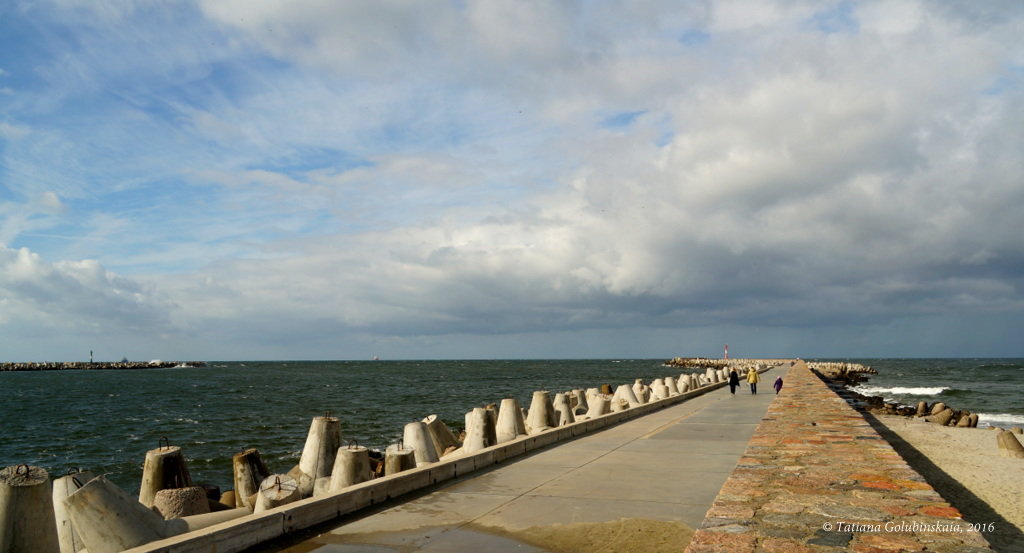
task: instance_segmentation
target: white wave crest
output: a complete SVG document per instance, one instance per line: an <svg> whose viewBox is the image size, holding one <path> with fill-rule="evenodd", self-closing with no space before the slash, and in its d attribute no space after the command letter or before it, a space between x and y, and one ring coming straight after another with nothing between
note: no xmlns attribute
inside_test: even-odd
<svg viewBox="0 0 1024 553"><path fill-rule="evenodd" d="M1024 425L1024 415L1018 415L1002 413L1003 414L994 414L978 413L979 419L979 425L986 423L990 426L995 426L1006 427L1018 425Z"/></svg>
<svg viewBox="0 0 1024 553"><path fill-rule="evenodd" d="M950 387L891 387L869 386L862 385L851 387L853 391L869 396L878 395L884 396L893 395L909 395L932 396L941 394L943 391L950 390Z"/></svg>

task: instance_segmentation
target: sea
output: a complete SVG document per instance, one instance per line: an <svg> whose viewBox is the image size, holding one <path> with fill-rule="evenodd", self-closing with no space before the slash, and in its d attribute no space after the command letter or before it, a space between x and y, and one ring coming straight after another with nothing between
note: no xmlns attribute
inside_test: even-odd
<svg viewBox="0 0 1024 553"><path fill-rule="evenodd" d="M165 441L183 448L193 481L232 488L231 456L254 446L272 471L284 473L297 464L313 416L328 414L341 418L343 440L381 450L401 438L404 425L435 413L452 428L462 428L466 411L513 396L526 408L534 390L562 391L678 375L681 370L663 365L664 359L600 360L272 361L246 362L210 362L207 366L135 370L100 370L0 372L0 467L24 463L45 467L54 479L75 469L105 475L128 492L137 493L146 452ZM857 390L913 406L919 400L945 402L953 407L981 413L981 425L1024 426L1024 359L841 359L874 367L879 373Z"/></svg>

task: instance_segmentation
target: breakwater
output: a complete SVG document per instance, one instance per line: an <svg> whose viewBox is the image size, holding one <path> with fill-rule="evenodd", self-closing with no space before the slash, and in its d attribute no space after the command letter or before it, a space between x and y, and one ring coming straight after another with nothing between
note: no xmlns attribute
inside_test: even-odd
<svg viewBox="0 0 1024 553"><path fill-rule="evenodd" d="M727 369L735 367L747 367L752 365L761 368L778 363L778 359L721 359L703 358L699 357L693 358L675 357L664 362L663 364L670 367L690 369Z"/></svg>
<svg viewBox="0 0 1024 553"><path fill-rule="evenodd" d="M167 443L147 452L142 487L137 500L103 477L70 476L59 479L63 496L54 495L54 507L63 506L67 513L57 515L57 526L74 528L91 552L113 551L195 530L233 518L250 516L231 529L221 526L216 538L206 533L180 542L186 550L198 550L211 539L218 540L218 551L236 551L268 537L321 522L357 508L475 470L516 455L640 415L723 385L724 370L711 376L695 373L657 378L648 384L639 379L613 387L574 389L562 393L534 392L527 411L512 397L495 404L473 408L465 417L466 431L459 440L433 415L405 425L403 440L384 451L383 478L372 479L368 460L355 462L351 457L370 456L366 448L355 444L342 445L340 419L327 415L313 418L298 465L285 472L272 473L252 450L243 451L233 458L235 490L214 500L209 491L192 485L182 448ZM48 479L44 469L18 464L7 472L35 487ZM45 507L38 507L40 529L51 525ZM113 511L125 514L114 522L104 514ZM294 507L275 508L313 495ZM153 508L167 516L168 520L154 518ZM178 510L186 503L200 512ZM221 503L213 512L202 512L202 507L213 508L215 503Z"/></svg>
<svg viewBox="0 0 1024 553"><path fill-rule="evenodd" d="M899 456L859 413L800 362L785 375L785 387L773 403L749 443L745 453L729 477L685 553L753 553L757 551L859 551L863 552L932 551L947 553L979 553L991 551L978 526L969 523Z"/></svg>
<svg viewBox="0 0 1024 553"><path fill-rule="evenodd" d="M10 362L0 363L0 371L12 372L17 371L48 371L71 370L131 370L164 368L207 367L206 363L201 361L188 361L184 362L158 361L140 362L122 361L120 362L32 362L14 363Z"/></svg>

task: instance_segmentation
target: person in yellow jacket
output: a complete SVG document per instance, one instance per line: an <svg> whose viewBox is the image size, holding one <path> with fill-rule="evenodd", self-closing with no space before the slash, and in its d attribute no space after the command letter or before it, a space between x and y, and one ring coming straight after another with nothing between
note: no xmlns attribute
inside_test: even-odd
<svg viewBox="0 0 1024 553"><path fill-rule="evenodd" d="M759 382L759 375L755 368L751 368L748 372L747 377L747 381L750 385L751 393L756 395L757 391L757 382Z"/></svg>

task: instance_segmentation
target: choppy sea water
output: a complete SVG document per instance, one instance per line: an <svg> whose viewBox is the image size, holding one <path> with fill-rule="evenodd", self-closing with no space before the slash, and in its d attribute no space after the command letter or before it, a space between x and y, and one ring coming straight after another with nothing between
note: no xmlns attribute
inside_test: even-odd
<svg viewBox="0 0 1024 553"><path fill-rule="evenodd" d="M560 391L676 375L682 371L664 366L661 359L642 360L357 361L215 362L204 368L27 372L0 372L0 467L23 463L44 466L55 478L74 466L105 475L131 493L138 489L144 455L165 437L184 449L194 481L231 488L230 456L249 447L258 447L271 470L284 473L297 463L311 419L328 411L341 419L344 439L380 449L400 438L404 424L436 413L453 428L461 428L465 411L514 396L527 408L533 390ZM909 405L940 400L958 408L980 413L982 424L1009 426L1024 424L1024 359L842 359L869 365L880 371L858 390Z"/></svg>
<svg viewBox="0 0 1024 553"><path fill-rule="evenodd" d="M932 402L941 401L955 409L965 409L979 414L979 426L997 426L1001 427L1024 426L1024 359L852 359L848 361L873 366L880 374L870 376L870 381L851 388L865 395L882 396L888 401L913 406L920 401Z"/></svg>
<svg viewBox="0 0 1024 553"><path fill-rule="evenodd" d="M23 463L43 466L56 478L73 466L106 475L129 492L138 490L146 450L157 448L162 437L183 448L193 480L231 488L231 455L250 447L257 447L271 470L282 473L297 464L312 417L329 412L341 419L343 437L379 450L401 438L404 424L436 413L453 428L462 428L464 414L472 408L515 396L526 408L534 390L560 391L676 375L681 371L666 367L658 360L439 361L213 362L204 368L27 372L0 372L3 401L0 405L0 467Z"/></svg>

